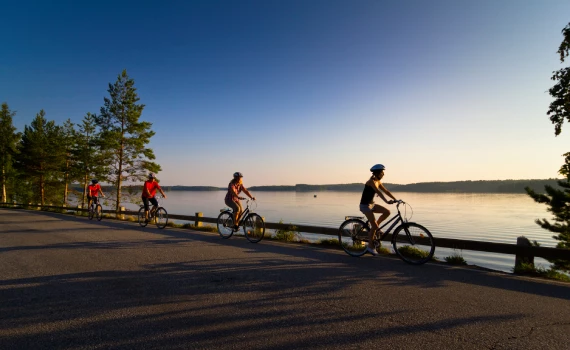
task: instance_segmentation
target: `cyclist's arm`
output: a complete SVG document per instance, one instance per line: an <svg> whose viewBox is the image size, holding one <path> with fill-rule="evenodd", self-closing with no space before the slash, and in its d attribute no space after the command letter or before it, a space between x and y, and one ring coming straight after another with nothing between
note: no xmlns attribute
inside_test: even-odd
<svg viewBox="0 0 570 350"><path fill-rule="evenodd" d="M395 201L397 201L397 199L392 195L390 191L385 188L381 182L379 182L378 187L383 191L391 198Z"/></svg>
<svg viewBox="0 0 570 350"><path fill-rule="evenodd" d="M255 199L245 187L242 187L243 192L251 199Z"/></svg>
<svg viewBox="0 0 570 350"><path fill-rule="evenodd" d="M166 199L167 198L165 194L161 188L162 187L157 187L157 188L163 197L164 198Z"/></svg>
<svg viewBox="0 0 570 350"><path fill-rule="evenodd" d="M98 189L100 194L101 194L102 197L105 197L104 193L103 193L101 188Z"/></svg>

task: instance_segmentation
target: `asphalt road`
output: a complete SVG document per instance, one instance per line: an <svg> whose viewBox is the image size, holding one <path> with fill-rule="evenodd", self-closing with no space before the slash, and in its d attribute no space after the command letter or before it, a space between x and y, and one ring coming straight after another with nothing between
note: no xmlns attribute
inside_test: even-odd
<svg viewBox="0 0 570 350"><path fill-rule="evenodd" d="M570 284L436 264L412 266L392 257L349 257L343 251L265 240L255 245L240 237L223 240L216 234L179 229L140 228L137 224L106 220L95 222L84 218L33 211L1 209L0 214L0 349L93 349L106 348L129 349L285 349L308 348L345 349L570 349Z"/></svg>

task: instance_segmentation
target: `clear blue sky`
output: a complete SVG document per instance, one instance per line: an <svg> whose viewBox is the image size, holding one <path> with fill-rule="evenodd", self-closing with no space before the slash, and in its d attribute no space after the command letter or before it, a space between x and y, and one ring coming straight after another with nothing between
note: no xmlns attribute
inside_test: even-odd
<svg viewBox="0 0 570 350"><path fill-rule="evenodd" d="M563 67L556 52L562 39L561 31L570 21L570 0L527 0L281 1L24 1L2 3L0 71L0 99L16 111L15 125L22 131L42 108L50 120L80 123L86 112L99 113L109 85L124 68L133 79L145 108L141 119L152 122L156 134L150 143L163 170L158 176L165 185L226 185L234 171L242 171L246 186L364 182L370 166L379 162L387 166L385 182L400 183L435 181L545 178L556 177L566 151L570 151L570 126L566 125L558 138L546 114L550 102L551 72Z"/></svg>

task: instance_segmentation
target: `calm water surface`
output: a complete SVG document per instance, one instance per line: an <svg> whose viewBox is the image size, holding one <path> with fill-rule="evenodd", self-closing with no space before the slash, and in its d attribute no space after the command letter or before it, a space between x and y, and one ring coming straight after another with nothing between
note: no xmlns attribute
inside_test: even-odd
<svg viewBox="0 0 570 350"><path fill-rule="evenodd" d="M428 228L435 238L441 237L516 244L516 238L523 235L532 240L538 241L542 246L553 247L556 243L550 232L542 229L534 222L538 218L551 218L544 205L538 204L525 194L458 194L436 193L395 193L396 198L400 198L411 205L413 214L408 210L407 216L412 215L410 221L417 222ZM346 215L362 216L358 209L361 193L328 191L324 192L260 192L251 193L257 197L258 206L256 211L268 222L279 222L339 228ZM207 191L201 192L173 191L167 193L168 198L164 202L165 207L171 214L192 215L201 211L205 217L217 217L221 208L225 207L223 201L226 191ZM514 265L514 256L479 252L457 251L471 264L511 272ZM436 247L436 257L442 259L452 254L453 250ZM537 264L547 267L548 263L541 259L536 259ZM127 205L127 209L138 209L138 205ZM392 213L396 210L396 206L391 204ZM377 203L382 201L377 197Z"/></svg>

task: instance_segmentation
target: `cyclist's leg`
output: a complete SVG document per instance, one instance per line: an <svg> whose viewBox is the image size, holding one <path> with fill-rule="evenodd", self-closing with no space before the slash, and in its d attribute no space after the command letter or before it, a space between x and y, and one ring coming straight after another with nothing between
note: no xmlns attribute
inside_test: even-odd
<svg viewBox="0 0 570 350"><path fill-rule="evenodd" d="M377 204L373 207L374 214L375 213L379 213L381 214L377 220L376 223L379 228L380 226L380 224L386 219L390 216L390 211L389 209Z"/></svg>
<svg viewBox="0 0 570 350"><path fill-rule="evenodd" d="M87 205L88 210L91 210L91 206L92 198L94 197L88 196L87 195L88 207Z"/></svg>
<svg viewBox="0 0 570 350"><path fill-rule="evenodd" d="M373 208L375 207L371 204L372 205L361 204L360 207L360 211L365 215L368 220L371 227L371 228L368 234L368 241L369 247L373 247L374 234L378 228L374 214Z"/></svg>
<svg viewBox="0 0 570 350"><path fill-rule="evenodd" d="M241 205L229 199L227 200L225 200L225 204L231 208L234 221L234 226L238 226L238 220L240 216L241 212Z"/></svg>
<svg viewBox="0 0 570 350"><path fill-rule="evenodd" d="M147 198L143 196L142 199L145 211L145 220L149 221L148 220L149 208L149 202L148 198Z"/></svg>
<svg viewBox="0 0 570 350"><path fill-rule="evenodd" d="M149 201L153 206L152 210L153 216L154 216L158 207L158 202L156 198L154 197L148 199Z"/></svg>

